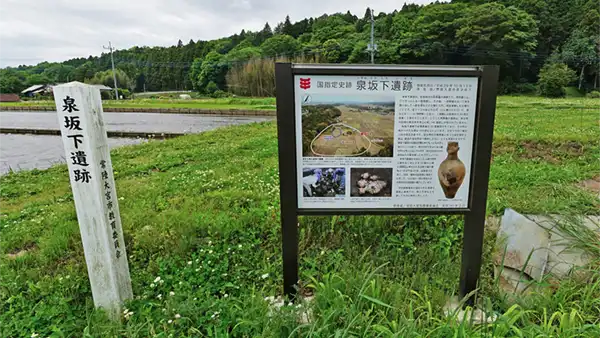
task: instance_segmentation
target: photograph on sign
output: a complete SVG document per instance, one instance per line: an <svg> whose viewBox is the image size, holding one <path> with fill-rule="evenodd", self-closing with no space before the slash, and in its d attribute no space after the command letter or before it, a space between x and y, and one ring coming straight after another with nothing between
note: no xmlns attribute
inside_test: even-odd
<svg viewBox="0 0 600 338"><path fill-rule="evenodd" d="M330 168L324 167L322 168L303 168L303 176L302 180L303 190L303 198L320 197L344 197L346 193L346 181L345 168Z"/></svg>
<svg viewBox="0 0 600 338"><path fill-rule="evenodd" d="M468 208L470 170L472 162L478 82L478 77L306 75L296 75L294 81L297 167L298 179L298 209L402 208ZM343 175L331 173L343 173L344 182L340 181Z"/></svg>
<svg viewBox="0 0 600 338"><path fill-rule="evenodd" d="M350 168L350 174L352 186L350 196L355 197L367 197L371 196L382 197L392 197L393 169L391 168Z"/></svg>
<svg viewBox="0 0 600 338"><path fill-rule="evenodd" d="M308 157L314 156L323 157L346 156L344 157L393 157L394 125L394 96L385 97L337 95L304 95L302 102L303 156Z"/></svg>

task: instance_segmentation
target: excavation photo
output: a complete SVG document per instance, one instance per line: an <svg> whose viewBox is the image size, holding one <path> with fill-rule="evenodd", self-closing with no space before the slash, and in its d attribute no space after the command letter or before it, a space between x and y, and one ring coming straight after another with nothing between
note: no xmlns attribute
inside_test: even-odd
<svg viewBox="0 0 600 338"><path fill-rule="evenodd" d="M354 197L392 197L392 168L351 168L351 185L352 183L351 196Z"/></svg>
<svg viewBox="0 0 600 338"><path fill-rule="evenodd" d="M302 183L303 187L303 197L341 197L345 196L345 168L303 168L303 175Z"/></svg>

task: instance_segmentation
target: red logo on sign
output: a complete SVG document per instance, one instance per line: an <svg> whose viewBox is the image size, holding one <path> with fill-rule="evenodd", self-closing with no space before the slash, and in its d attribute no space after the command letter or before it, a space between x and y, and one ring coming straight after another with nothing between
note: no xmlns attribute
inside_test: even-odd
<svg viewBox="0 0 600 338"><path fill-rule="evenodd" d="M300 78L300 88L305 89L305 90L309 88L310 88L310 78Z"/></svg>

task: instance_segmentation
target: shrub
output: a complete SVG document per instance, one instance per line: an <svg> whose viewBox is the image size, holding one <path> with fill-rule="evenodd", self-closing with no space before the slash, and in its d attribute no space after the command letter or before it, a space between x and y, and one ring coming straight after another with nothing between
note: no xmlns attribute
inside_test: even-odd
<svg viewBox="0 0 600 338"><path fill-rule="evenodd" d="M576 79L576 75L574 71L568 68L567 64L559 63L547 63L540 71L538 84L540 95L548 97L564 97L566 94L564 87Z"/></svg>
<svg viewBox="0 0 600 338"><path fill-rule="evenodd" d="M534 94L537 90L536 84L524 82L526 80L522 79L523 82L515 82L512 78L508 77L499 82L498 89L498 94L502 95L515 94Z"/></svg>
<svg viewBox="0 0 600 338"><path fill-rule="evenodd" d="M228 93L222 90L215 90L211 95L212 98L221 98L228 97L229 95Z"/></svg>
<svg viewBox="0 0 600 338"><path fill-rule="evenodd" d="M129 99L131 97L131 93L128 89L118 88L118 92L119 96L125 99Z"/></svg>
<svg viewBox="0 0 600 338"><path fill-rule="evenodd" d="M114 98L114 91L110 90L111 91L103 90L101 92L101 99L106 100L113 100Z"/></svg>
<svg viewBox="0 0 600 338"><path fill-rule="evenodd" d="M598 91L591 91L590 93L586 94L586 97L589 98L600 98L600 92Z"/></svg>
<svg viewBox="0 0 600 338"><path fill-rule="evenodd" d="M207 85L205 89L206 93L211 94L212 94L218 90L218 87L216 83L212 81L210 81Z"/></svg>
<svg viewBox="0 0 600 338"><path fill-rule="evenodd" d="M566 97L571 98L583 97L585 96L585 92L581 90L580 90L575 86L570 86L563 88L565 89Z"/></svg>

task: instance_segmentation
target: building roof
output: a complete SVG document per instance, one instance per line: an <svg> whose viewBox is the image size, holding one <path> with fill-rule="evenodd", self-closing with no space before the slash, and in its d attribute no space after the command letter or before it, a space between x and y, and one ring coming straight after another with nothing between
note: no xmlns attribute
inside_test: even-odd
<svg viewBox="0 0 600 338"><path fill-rule="evenodd" d="M91 85L97 88L102 91L103 90L111 90L113 89L109 87L101 84L93 84Z"/></svg>
<svg viewBox="0 0 600 338"><path fill-rule="evenodd" d="M0 102L16 102L20 101L20 97L16 94L10 93L2 93L4 94L0 94Z"/></svg>
<svg viewBox="0 0 600 338"><path fill-rule="evenodd" d="M21 93L25 94L25 93L38 91L47 87L47 85L46 84L42 84L40 85L34 85L27 88L22 91Z"/></svg>

